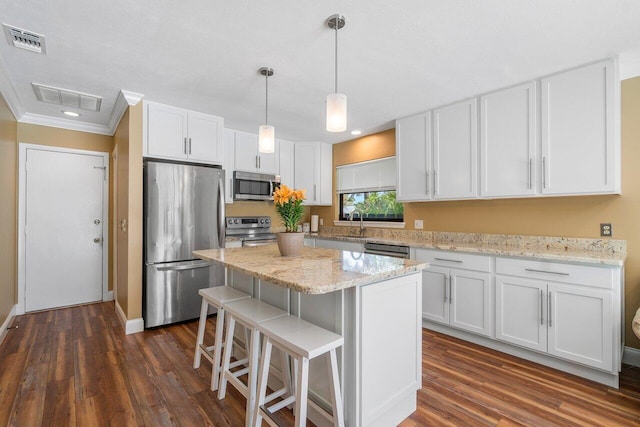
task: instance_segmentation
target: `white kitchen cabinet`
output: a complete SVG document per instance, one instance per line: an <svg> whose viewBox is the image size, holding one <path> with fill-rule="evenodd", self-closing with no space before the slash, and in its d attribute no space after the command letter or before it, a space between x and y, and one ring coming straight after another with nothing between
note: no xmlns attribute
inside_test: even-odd
<svg viewBox="0 0 640 427"><path fill-rule="evenodd" d="M415 249L415 258L419 261L425 261L430 263L431 267L423 271L423 318L477 334L487 336L493 336L493 303L492 280L490 272L490 257L455 253L451 253L421 249ZM483 271L466 270L466 268L485 270ZM450 268L449 265L456 265L456 268Z"/></svg>
<svg viewBox="0 0 640 427"><path fill-rule="evenodd" d="M539 261L496 258L496 339L549 354L563 359L616 373L615 361L617 352L614 342L620 341L620 322L615 320L620 318L619 308L615 309L614 300L619 300L619 293L615 285L619 272L611 269L592 266L581 266Z"/></svg>
<svg viewBox="0 0 640 427"><path fill-rule="evenodd" d="M332 147L330 144L313 142L294 143L294 185L296 189L306 189L306 205L332 205L333 200L332 187L333 176L332 153Z"/></svg>
<svg viewBox="0 0 640 427"><path fill-rule="evenodd" d="M294 143L286 140L278 140L279 150L279 174L281 179L281 183L290 187L294 187Z"/></svg>
<svg viewBox="0 0 640 427"><path fill-rule="evenodd" d="M228 129L224 129L225 158L225 161L222 168L225 170L225 203L229 204L233 204L233 173L235 161L235 138L234 131Z"/></svg>
<svg viewBox="0 0 640 427"><path fill-rule="evenodd" d="M620 193L619 85L616 63L612 60L608 60L541 79L541 116L542 194L548 195Z"/></svg>
<svg viewBox="0 0 640 427"><path fill-rule="evenodd" d="M531 196L536 194L537 160L537 109L536 82L531 82L480 97L481 108L480 115L480 195L484 197L514 197Z"/></svg>
<svg viewBox="0 0 640 427"><path fill-rule="evenodd" d="M235 143L235 165L234 170L279 175L279 146L278 141L276 139L274 153L260 153L258 149L258 135L240 131L234 131Z"/></svg>
<svg viewBox="0 0 640 427"><path fill-rule="evenodd" d="M397 183L396 200L401 201L421 201L433 199L432 186L432 152L431 112L418 115L396 120L396 150L397 172Z"/></svg>
<svg viewBox="0 0 640 427"><path fill-rule="evenodd" d="M477 138L478 134L477 121L477 102L475 98L438 109L433 111L433 130L434 199L460 199L477 197Z"/></svg>
<svg viewBox="0 0 640 427"><path fill-rule="evenodd" d="M335 249L344 251L357 252L364 253L364 243L358 242L348 241L329 239L325 239L317 237L315 240L315 248L324 248Z"/></svg>
<svg viewBox="0 0 640 427"><path fill-rule="evenodd" d="M143 154L147 157L192 161L201 163L222 164L224 160L223 119L219 117L156 103L144 102L144 145Z"/></svg>

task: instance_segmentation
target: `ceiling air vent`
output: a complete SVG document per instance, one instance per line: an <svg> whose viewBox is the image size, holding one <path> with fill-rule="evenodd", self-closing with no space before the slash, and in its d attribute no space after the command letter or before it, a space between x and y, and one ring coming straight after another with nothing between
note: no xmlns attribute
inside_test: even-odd
<svg viewBox="0 0 640 427"><path fill-rule="evenodd" d="M46 49L45 36L26 30L15 27L7 24L3 24L3 28L9 43L15 47L20 48L34 52L44 54L46 54Z"/></svg>
<svg viewBox="0 0 640 427"><path fill-rule="evenodd" d="M96 112L100 111L102 97L70 90L53 87L35 83L31 83L36 96L39 101L92 111Z"/></svg>

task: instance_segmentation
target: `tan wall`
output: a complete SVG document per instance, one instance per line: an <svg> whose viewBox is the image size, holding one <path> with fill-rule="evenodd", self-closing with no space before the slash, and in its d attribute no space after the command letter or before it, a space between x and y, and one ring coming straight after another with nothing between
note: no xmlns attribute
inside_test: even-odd
<svg viewBox="0 0 640 427"><path fill-rule="evenodd" d="M17 197L17 123L4 99L0 96L0 223L0 324L4 323L17 300Z"/></svg>
<svg viewBox="0 0 640 427"><path fill-rule="evenodd" d="M457 201L443 202L404 203L406 229L413 229L414 219L423 219L425 230L442 231L495 233L599 238L599 223L612 222L614 238L627 240L628 257L625 267L626 342L628 346L640 348L640 342L631 331L631 321L636 310L640 305L640 219L640 142L640 77L622 81L622 196L551 197L523 199ZM388 156L395 151L395 135L392 130L369 138L371 142L365 145L362 138L334 146L334 166ZM338 213L336 203L331 208L312 208L312 214L318 214L325 219L328 226Z"/></svg>

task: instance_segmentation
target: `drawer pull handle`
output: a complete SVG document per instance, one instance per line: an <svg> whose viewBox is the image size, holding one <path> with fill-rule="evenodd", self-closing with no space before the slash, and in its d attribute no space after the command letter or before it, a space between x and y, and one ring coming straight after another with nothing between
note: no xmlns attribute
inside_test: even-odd
<svg viewBox="0 0 640 427"><path fill-rule="evenodd" d="M568 276L570 275L569 273L559 272L548 271L542 270L525 268L525 271L539 273L551 274L564 276Z"/></svg>
<svg viewBox="0 0 640 427"><path fill-rule="evenodd" d="M437 258L436 256L435 260L440 261L450 262L459 263L463 263L463 261L459 260L446 259L442 258Z"/></svg>

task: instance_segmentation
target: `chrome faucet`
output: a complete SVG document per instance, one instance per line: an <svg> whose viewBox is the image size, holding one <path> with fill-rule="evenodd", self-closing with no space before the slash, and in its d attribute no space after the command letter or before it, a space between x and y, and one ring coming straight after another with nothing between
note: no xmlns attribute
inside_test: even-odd
<svg viewBox="0 0 640 427"><path fill-rule="evenodd" d="M353 222L353 218L355 213L358 212L359 214L359 236L363 238L366 229L363 224L363 213L357 209L352 210L349 215L349 219L352 223Z"/></svg>

